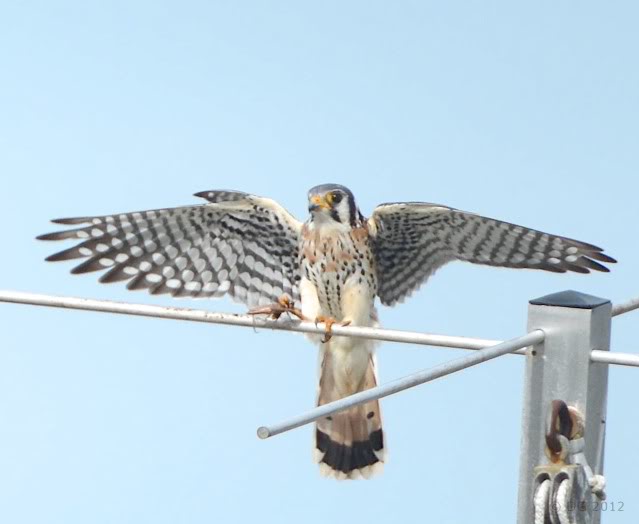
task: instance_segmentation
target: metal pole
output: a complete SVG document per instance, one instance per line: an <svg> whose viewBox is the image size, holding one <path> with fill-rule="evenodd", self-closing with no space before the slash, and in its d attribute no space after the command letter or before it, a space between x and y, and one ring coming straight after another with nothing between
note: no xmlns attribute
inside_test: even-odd
<svg viewBox="0 0 639 524"><path fill-rule="evenodd" d="M619 304L615 304L612 309L612 315L613 317L627 313L634 310L639 309L639 297L637 297L628 301L624 303Z"/></svg>
<svg viewBox="0 0 639 524"><path fill-rule="evenodd" d="M231 314L184 308L149 305L73 297L0 290L0 302L99 312L167 319L228 325L276 330L324 334L323 325L316 326L313 322L303 322L285 319L275 320L247 315ZM441 347L475 350L486 348L502 342L501 340L487 339L364 327L336 325L332 327L334 335L349 336L384 341ZM622 365L639 367L639 354L610 352L593 350L592 361L597 363ZM629 305L634 305L636 300L620 305L617 314L622 314L633 309ZM512 353L523 356L527 353L523 348Z"/></svg>
<svg viewBox="0 0 639 524"><path fill-rule="evenodd" d="M500 343L494 346L482 349L471 355L447 362L430 369L415 373L388 383L318 407L306 413L277 424L258 428L257 433L260 438L264 439L304 425L348 408L381 398L462 370L527 346L540 343L543 339L544 333L537 329L521 337Z"/></svg>
<svg viewBox="0 0 639 524"><path fill-rule="evenodd" d="M606 411L608 365L591 365L591 352L597 349L598 355L609 350L611 317L611 303L607 300L571 291L566 291L530 301L528 326L529 330L542 329L546 335L545 340L529 350L526 363L518 507L518 524L529 524L533 522L533 493L535 488L534 467L548 463L544 450L547 419L551 402L557 399L577 408L585 417L585 457L595 474L602 474ZM591 523L596 524L600 522L600 512L593 512Z"/></svg>
<svg viewBox="0 0 639 524"><path fill-rule="evenodd" d="M73 297L59 296L0 290L0 302L5 302L71 309L104 312L129 315L209 323L309 333L323 334L326 328L321 324L284 319L276 320L250 315L228 314L195 309L149 305ZM395 342L478 350L503 342L498 340L443 335L365 327L336 325L332 327L332 334ZM515 353L524 354L524 349Z"/></svg>
<svg viewBox="0 0 639 524"><path fill-rule="evenodd" d="M623 353L611 352L609 351L593 350L591 354L591 362L596 363L611 364L627 366L639 367L639 354Z"/></svg>

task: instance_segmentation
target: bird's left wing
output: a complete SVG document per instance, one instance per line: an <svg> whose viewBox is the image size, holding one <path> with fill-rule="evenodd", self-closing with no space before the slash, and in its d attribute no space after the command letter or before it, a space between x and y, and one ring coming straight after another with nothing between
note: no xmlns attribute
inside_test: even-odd
<svg viewBox="0 0 639 524"><path fill-rule="evenodd" d="M73 239L81 243L48 257L48 261L87 259L72 269L72 274L108 270L100 278L101 282L128 281L127 289L146 289L153 294L167 293L183 297L204 297L228 295L250 307L272 303L285 293L295 301L299 296L298 240L302 224L273 200L235 191L206 191L195 195L209 200L208 204L102 216L53 220L58 224L83 226L39 236L43 240L58 240Z"/></svg>
<svg viewBox="0 0 639 524"><path fill-rule="evenodd" d="M368 223L372 237L378 276L378 294L383 305L392 305L408 296L422 284L440 267L453 260L461 260L479 264L504 267L537 269L555 272L571 272L610 271L597 261L611 263L616 261L603 253L601 248L579 241L488 218L440 205L416 202L383 204L375 209Z"/></svg>

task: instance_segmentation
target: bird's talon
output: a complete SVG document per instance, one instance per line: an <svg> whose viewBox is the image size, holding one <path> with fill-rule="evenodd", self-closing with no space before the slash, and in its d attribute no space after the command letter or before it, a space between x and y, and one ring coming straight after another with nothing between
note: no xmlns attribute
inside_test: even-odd
<svg viewBox="0 0 639 524"><path fill-rule="evenodd" d="M326 343L331 340L332 336L332 327L334 324L338 324L342 326L347 326L351 324L351 321L345 321L340 323L335 319L331 317L319 316L315 319L315 323L316 327L319 323L325 323L325 333L321 343Z"/></svg>

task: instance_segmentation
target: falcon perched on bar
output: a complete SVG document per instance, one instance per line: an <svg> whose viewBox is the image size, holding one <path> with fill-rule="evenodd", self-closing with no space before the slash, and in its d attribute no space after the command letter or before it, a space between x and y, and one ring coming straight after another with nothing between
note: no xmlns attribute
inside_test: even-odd
<svg viewBox="0 0 639 524"><path fill-rule="evenodd" d="M329 336L332 323L377 327L376 296L383 305L393 306L414 292L441 266L455 260L494 266L564 272L609 271L602 263L616 262L594 245L534 230L436 204L416 202L381 204L368 220L360 213L350 189L333 183L313 187L308 194L309 216L303 224L273 200L235 191L207 191L195 194L207 200L207 204L103 216L54 220L55 223L78 227L40 236L44 240L72 239L80 243L47 258L51 261L84 259L71 273L83 273L104 270L100 282L127 281L127 289L145 289L154 294L168 293L180 297L219 297L226 294L252 308L254 313L297 311L300 317L326 323L326 337L312 336L320 348L319 406L377 385L372 341L349 337ZM315 456L322 474L342 479L367 478L382 468L385 454L380 410L377 400L319 420L315 432ZM295 302L301 303L301 313L292 306Z"/></svg>

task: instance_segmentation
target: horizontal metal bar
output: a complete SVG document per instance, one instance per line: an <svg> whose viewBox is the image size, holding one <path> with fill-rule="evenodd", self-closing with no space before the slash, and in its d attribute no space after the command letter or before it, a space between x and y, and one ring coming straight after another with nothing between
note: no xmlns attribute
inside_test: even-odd
<svg viewBox="0 0 639 524"><path fill-rule="evenodd" d="M634 310L639 308L639 296L626 302L619 304L613 305L612 310L612 316L614 317Z"/></svg>
<svg viewBox="0 0 639 524"><path fill-rule="evenodd" d="M593 350L591 353L591 362L610 364L639 367L639 354L610 352L610 351Z"/></svg>
<svg viewBox="0 0 639 524"><path fill-rule="evenodd" d="M148 305L82 298L0 290L0 302L15 303L51 307L170 319L278 330L312 333L324 333L324 328L311 322L303 322L281 318L279 321L247 315L226 314L194 309ZM385 341L442 347L477 350L498 344L503 341L497 340L443 335L364 327L334 325L332 330L335 335L350 336ZM635 366L639 357L633 354L613 353L605 351L593 351L593 362ZM518 349L514 354L525 355L525 349Z"/></svg>
<svg viewBox="0 0 639 524"><path fill-rule="evenodd" d="M326 329L321 324L316 326L314 322L303 322L285 319L275 320L249 315L226 314L194 309L137 304L75 297L57 296L0 290L0 302L5 302L62 308L169 319L269 329L324 334ZM336 324L332 328L332 334L386 341L476 350L494 345L502 341L495 340L433 334L353 326L341 326Z"/></svg>
<svg viewBox="0 0 639 524"><path fill-rule="evenodd" d="M348 397L320 406L301 415L275 425L259 427L257 431L258 436L263 439L267 438L312 422L348 408L388 396L413 387L482 363L486 361L544 341L544 332L540 330L535 330L523 336L486 348L479 350L475 353L399 379L352 395Z"/></svg>

